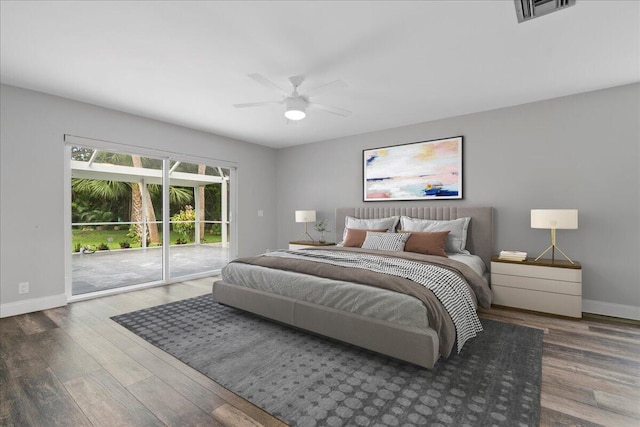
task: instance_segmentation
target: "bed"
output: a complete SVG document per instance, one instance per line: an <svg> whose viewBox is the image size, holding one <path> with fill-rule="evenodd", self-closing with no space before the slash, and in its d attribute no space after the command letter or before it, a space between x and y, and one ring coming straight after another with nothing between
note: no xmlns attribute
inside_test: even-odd
<svg viewBox="0 0 640 427"><path fill-rule="evenodd" d="M354 268L344 268L354 262L385 260L393 258L393 263L443 270L456 279L463 276L473 298L473 315L478 304L485 306L490 305L492 296L488 283L490 261L493 251L493 209L489 207L400 207L379 208L359 207L336 209L336 241L343 241L346 218L365 221L396 217L404 219L450 221L469 218L464 248L473 255L458 254L446 257L357 248L307 249L300 251L280 251L257 257L241 258L229 264L223 271L223 279L214 283L212 291L215 301L277 321L380 353L427 368L432 368L441 356L447 357L461 347L460 327L437 300L434 304L431 293L438 293L411 282L410 292L404 293L412 279L379 271L367 272ZM452 338L444 333L452 327L456 335ZM470 305L453 301L448 304Z"/></svg>

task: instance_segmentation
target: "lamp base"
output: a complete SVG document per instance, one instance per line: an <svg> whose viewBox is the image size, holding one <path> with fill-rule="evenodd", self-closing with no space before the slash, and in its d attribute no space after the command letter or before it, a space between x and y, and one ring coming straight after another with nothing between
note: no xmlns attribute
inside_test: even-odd
<svg viewBox="0 0 640 427"><path fill-rule="evenodd" d="M308 232L307 225L306 221L305 223L305 230L304 232L298 240L299 241L309 241L313 242L315 241L312 237Z"/></svg>
<svg viewBox="0 0 640 427"><path fill-rule="evenodd" d="M545 254L550 250L552 251L552 264L554 263L555 259L555 252L556 248L571 264L576 264L561 250L556 245L556 228L551 228L551 245L540 255L534 260L537 261Z"/></svg>
<svg viewBox="0 0 640 427"><path fill-rule="evenodd" d="M306 232L302 234L300 238L297 239L297 241L309 241L314 242L315 240L305 231Z"/></svg>
<svg viewBox="0 0 640 427"><path fill-rule="evenodd" d="M563 251L554 244L552 244L541 254L534 260L537 261L550 250L552 251L552 264L554 263L555 259L555 250L557 249L571 264L575 264Z"/></svg>

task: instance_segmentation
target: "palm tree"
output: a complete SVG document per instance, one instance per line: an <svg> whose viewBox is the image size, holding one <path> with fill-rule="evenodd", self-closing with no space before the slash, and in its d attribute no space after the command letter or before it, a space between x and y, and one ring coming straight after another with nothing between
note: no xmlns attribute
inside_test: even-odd
<svg viewBox="0 0 640 427"><path fill-rule="evenodd" d="M81 194L89 194L97 198L105 200L111 200L126 195L130 187L128 183L118 181L98 180L90 179L74 178L72 181L72 190Z"/></svg>
<svg viewBox="0 0 640 427"><path fill-rule="evenodd" d="M146 210L145 215L148 222L147 226L149 241L154 244L160 243L155 211L152 203L151 198L146 186L139 183L132 183L131 187L132 195L132 222L136 222L137 235L142 238L142 220L143 198L146 205ZM131 158L134 167L141 168L143 167L141 157L136 155L132 155Z"/></svg>

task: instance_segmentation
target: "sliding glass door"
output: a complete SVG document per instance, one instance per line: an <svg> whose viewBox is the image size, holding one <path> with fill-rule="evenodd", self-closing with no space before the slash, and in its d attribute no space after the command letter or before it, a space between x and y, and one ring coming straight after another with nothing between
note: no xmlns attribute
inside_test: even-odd
<svg viewBox="0 0 640 427"><path fill-rule="evenodd" d="M70 156L70 252L70 297L106 292L143 285L160 284L191 277L200 277L216 273L229 261L230 235L229 219L230 207L229 203L231 168L209 164L206 160L196 163L181 160L174 155L163 158L82 145L68 144Z"/></svg>

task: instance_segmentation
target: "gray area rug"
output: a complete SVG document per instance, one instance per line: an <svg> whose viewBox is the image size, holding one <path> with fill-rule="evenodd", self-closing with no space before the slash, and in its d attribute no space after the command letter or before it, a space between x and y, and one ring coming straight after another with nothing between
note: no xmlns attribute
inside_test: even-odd
<svg viewBox="0 0 640 427"><path fill-rule="evenodd" d="M447 360L440 360L433 369L429 370L348 345L265 320L259 317L216 303L210 294L112 317L118 323L239 395L291 425L300 426L537 426L539 421L542 344L542 330L482 319L485 331L466 343L461 353Z"/></svg>

